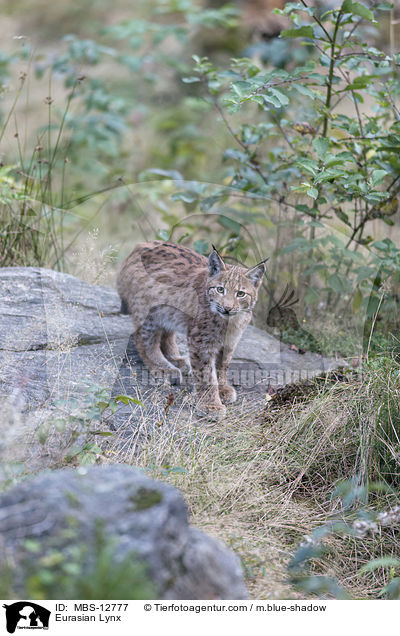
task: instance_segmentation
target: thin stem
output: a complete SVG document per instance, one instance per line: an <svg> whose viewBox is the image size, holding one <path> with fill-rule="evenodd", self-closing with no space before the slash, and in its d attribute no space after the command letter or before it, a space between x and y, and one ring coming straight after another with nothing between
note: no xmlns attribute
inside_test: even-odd
<svg viewBox="0 0 400 636"><path fill-rule="evenodd" d="M277 117L273 116L271 117L279 129L282 135L289 146L295 153L296 151L287 135L285 131L281 125Z"/></svg>
<svg viewBox="0 0 400 636"><path fill-rule="evenodd" d="M337 16L336 20L335 25L333 36L331 40L331 48L330 63L328 75L327 86L327 94L326 98L325 107L326 111L324 117L324 122L322 136L326 137L327 133L332 94L333 79L335 64L335 54L337 34L339 28L342 15L342 9L340 9Z"/></svg>
<svg viewBox="0 0 400 636"><path fill-rule="evenodd" d="M74 96L78 80L74 85L68 97L67 102L59 128L57 137L52 156L50 166L53 167L53 166L58 149L61 137L64 127L66 118L70 108L71 102Z"/></svg>
<svg viewBox="0 0 400 636"><path fill-rule="evenodd" d="M218 112L222 119L227 129L231 135L240 146L248 153L248 147L246 143L242 141L238 135L235 132L231 126L223 110L214 96L212 96L214 106Z"/></svg>
<svg viewBox="0 0 400 636"><path fill-rule="evenodd" d="M383 292L380 298L379 304L374 316L370 332L369 337L366 355L366 361L368 362L370 348L372 337L374 331L375 325L380 308L385 294Z"/></svg>
<svg viewBox="0 0 400 636"><path fill-rule="evenodd" d="M328 39L329 42L332 42L332 39L329 33L325 28L323 24L319 19L317 16L313 15L312 17L314 20L320 27L321 28ZM302 5L306 8L309 9L309 8L305 0L300 0Z"/></svg>
<svg viewBox="0 0 400 636"><path fill-rule="evenodd" d="M0 135L0 142L1 142L4 136L6 129L11 118L13 114L24 85L25 77L21 77L21 83L20 88L19 88L12 104L10 110L2 128Z"/></svg>
<svg viewBox="0 0 400 636"><path fill-rule="evenodd" d="M211 96L215 107L220 115L227 129L231 135L246 153L248 156L249 152L248 145L244 142L239 137L232 128L223 111L217 100L212 96ZM254 170L258 174L265 184L268 184L268 180L258 165L252 161L249 157L247 162L250 168Z"/></svg>

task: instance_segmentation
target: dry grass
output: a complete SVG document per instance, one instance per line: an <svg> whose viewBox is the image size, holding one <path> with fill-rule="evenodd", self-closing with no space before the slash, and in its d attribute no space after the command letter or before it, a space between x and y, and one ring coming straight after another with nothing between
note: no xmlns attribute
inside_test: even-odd
<svg viewBox="0 0 400 636"><path fill-rule="evenodd" d="M143 445L143 430L146 426L144 418L135 435L127 439L122 435L109 457L141 467L152 476L169 482L182 492L188 504L193 524L231 546L242 558L252 595L259 598L287 597L296 594L287 585L284 565L289 558L291 544L287 537L299 537L309 530L308 507L288 502L282 510L282 488L278 485L267 486L268 476L274 475L275 467L265 447L261 413L258 409L236 418L232 412L230 418L223 422L210 424L203 420L198 421L193 410L178 411L166 420L160 410L160 425L148 438L148 442ZM138 448L134 440L140 438L142 443Z"/></svg>
<svg viewBox="0 0 400 636"><path fill-rule="evenodd" d="M156 393L146 398L151 410L135 414L125 430L119 431L107 452L107 461L125 462L142 468L151 476L169 482L182 492L189 506L192 524L230 545L242 559L251 595L255 598L294 598L301 594L289 581L286 566L305 536L329 519L343 517L340 500L331 496L336 485L345 479L358 479L358 483L367 483L370 478L379 478L379 449L384 438L376 410L377 373L349 381L316 386L314 394L281 406L264 408L263 404L247 402L237 409L233 407L224 422L212 423L197 418L189 395L180 408L165 415L164 404ZM335 577L355 598L374 597L387 581L388 573L385 569L358 577L358 570L371 559L398 552L400 545L397 529L379 528L378 534L356 537L329 536L326 541L329 551L312 565L314 572ZM390 509L398 497L390 493L373 496L376 509Z"/></svg>
<svg viewBox="0 0 400 636"><path fill-rule="evenodd" d="M386 358L375 362L361 375L350 375L342 381L317 382L307 394L294 390L288 401L280 404L275 398L265 404L263 396L249 393L229 409L228 416L219 423L197 416L193 394L184 391L166 412L165 393L154 387L145 393L138 388L135 397L143 401L143 406L133 405L131 415L124 411L123 425L106 438L102 449L84 457L84 452L70 456L69 451L79 440L100 443L86 431L110 429L109 413L105 411L102 421L96 415L86 421L84 412L93 409L93 404L82 399L79 423L64 412L64 425L57 427L57 412L49 410L38 421L31 416L26 420L13 414L13 428L9 428L10 416L2 418L1 446L3 486L8 487L23 475L12 471L24 461L24 474L90 461L124 463L140 467L150 476L168 482L180 490L188 504L192 524L224 542L242 558L251 597L263 599L309 597L290 583L287 565L306 535L334 518L342 519L346 515L339 497L331 497L339 482L352 479L359 485L383 478L397 487L400 470L400 456L397 432L400 428L399 364ZM342 536L332 533L325 540L328 551L311 563L311 572L332 576L356 598L374 598L389 580L390 572L384 568L359 576L359 569L373 558L400 554L399 532L390 524L364 536ZM371 494L371 503L376 510L390 510L399 501L396 492L390 491ZM357 506L350 510L350 521L357 518Z"/></svg>

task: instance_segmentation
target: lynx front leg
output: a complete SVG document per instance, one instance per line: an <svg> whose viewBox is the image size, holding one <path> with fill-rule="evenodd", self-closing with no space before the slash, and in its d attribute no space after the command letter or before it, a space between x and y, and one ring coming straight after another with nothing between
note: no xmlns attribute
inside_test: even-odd
<svg viewBox="0 0 400 636"><path fill-rule="evenodd" d="M228 325L223 346L218 353L216 360L216 364L219 386L219 394L221 399L225 404L229 404L235 402L237 398L236 390L227 382L227 373L233 354L246 326L250 320L250 316L246 316L238 321L232 322Z"/></svg>
<svg viewBox="0 0 400 636"><path fill-rule="evenodd" d="M226 346L218 353L216 360L217 376L218 374L219 394L223 403L228 404L235 402L237 398L236 390L232 386L228 384L227 377L227 371L233 355L234 348Z"/></svg>
<svg viewBox="0 0 400 636"><path fill-rule="evenodd" d="M217 375L215 365L215 355L207 351L202 352L199 348L196 340L189 337L189 345L190 359L197 395L199 399L198 405L199 409L208 413L217 416L220 420L226 413L226 408L222 403L219 395Z"/></svg>

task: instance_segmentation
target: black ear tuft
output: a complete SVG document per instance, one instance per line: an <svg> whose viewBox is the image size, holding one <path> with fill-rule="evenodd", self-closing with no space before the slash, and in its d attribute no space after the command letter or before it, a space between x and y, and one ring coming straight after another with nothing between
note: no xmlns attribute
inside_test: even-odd
<svg viewBox="0 0 400 636"><path fill-rule="evenodd" d="M208 263L209 265L209 275L212 277L217 275L223 270L225 270L225 265L222 259L218 253L214 245L212 245L213 249L209 257Z"/></svg>
<svg viewBox="0 0 400 636"><path fill-rule="evenodd" d="M247 278L251 281L253 285L257 287L261 282L262 278L266 271L266 267L265 263L270 259L266 258L254 267L249 269L246 274Z"/></svg>

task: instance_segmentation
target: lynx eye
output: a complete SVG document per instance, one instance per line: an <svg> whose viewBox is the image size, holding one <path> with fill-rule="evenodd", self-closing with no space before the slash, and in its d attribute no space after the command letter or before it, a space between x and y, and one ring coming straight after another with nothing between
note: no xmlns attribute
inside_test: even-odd
<svg viewBox="0 0 400 636"><path fill-rule="evenodd" d="M217 288L216 286L216 291L221 294L224 294L225 289L223 288L225 287L219 286Z"/></svg>
<svg viewBox="0 0 400 636"><path fill-rule="evenodd" d="M245 296L245 292L243 291L237 291L236 294L237 297L243 297Z"/></svg>

